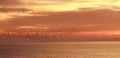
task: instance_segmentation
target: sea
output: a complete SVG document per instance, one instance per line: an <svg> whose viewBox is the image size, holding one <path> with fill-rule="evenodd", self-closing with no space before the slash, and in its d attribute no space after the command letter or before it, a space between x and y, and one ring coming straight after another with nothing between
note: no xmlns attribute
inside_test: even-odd
<svg viewBox="0 0 120 58"><path fill-rule="evenodd" d="M84 42L9 42L3 43L5 42L0 43L0 58L120 58L120 42L118 41L84 41L86 42L82 41Z"/></svg>

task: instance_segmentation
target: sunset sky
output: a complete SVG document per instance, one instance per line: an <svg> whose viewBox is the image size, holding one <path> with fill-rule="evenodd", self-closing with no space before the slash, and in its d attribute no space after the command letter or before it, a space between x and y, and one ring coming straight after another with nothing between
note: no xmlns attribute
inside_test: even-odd
<svg viewBox="0 0 120 58"><path fill-rule="evenodd" d="M37 28L44 29L48 29L52 27L53 28L65 26L63 27L75 27L86 28L95 30L99 30L98 29L102 31L103 30L119 30L120 28L120 0L0 0L0 28L3 29L24 28L30 28L39 29Z"/></svg>

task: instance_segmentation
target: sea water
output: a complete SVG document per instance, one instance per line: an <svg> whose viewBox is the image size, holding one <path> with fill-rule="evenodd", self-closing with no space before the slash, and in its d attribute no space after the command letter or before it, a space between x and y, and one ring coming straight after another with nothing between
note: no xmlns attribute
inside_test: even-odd
<svg viewBox="0 0 120 58"><path fill-rule="evenodd" d="M14 42L0 43L0 58L120 58L120 43L119 41L115 42L117 41L111 42L107 41L105 42L102 41L98 42Z"/></svg>

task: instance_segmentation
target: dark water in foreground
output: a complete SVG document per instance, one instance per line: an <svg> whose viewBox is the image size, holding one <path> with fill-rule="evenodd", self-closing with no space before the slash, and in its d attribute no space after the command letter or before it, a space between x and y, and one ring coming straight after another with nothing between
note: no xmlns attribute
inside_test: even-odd
<svg viewBox="0 0 120 58"><path fill-rule="evenodd" d="M18 42L20 43L0 43L0 58L120 58L120 42L44 42L40 43L36 42L38 43L31 42L27 43L23 42Z"/></svg>

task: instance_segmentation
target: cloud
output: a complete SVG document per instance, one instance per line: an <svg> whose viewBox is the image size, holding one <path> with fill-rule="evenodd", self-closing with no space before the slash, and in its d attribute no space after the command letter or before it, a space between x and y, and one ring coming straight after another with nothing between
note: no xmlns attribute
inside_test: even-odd
<svg viewBox="0 0 120 58"><path fill-rule="evenodd" d="M17 5L21 5L22 4L21 0L0 0L0 5L5 6L10 6Z"/></svg>
<svg viewBox="0 0 120 58"><path fill-rule="evenodd" d="M108 9L116 11L118 11L120 6L119 5L120 1L118 0L115 1L111 0L107 1L109 0L83 0L85 1L81 0L69 0L71 1L65 0L54 0L50 1L46 0L45 1L41 0L34 0L34 2L32 1L27 3L30 5L30 8L31 6L33 10L42 11L49 11L60 12L64 11L62 12L67 11L78 11L83 9L84 8L90 8L91 10L91 8L95 10L98 9ZM40 5L43 4L45 5Z"/></svg>
<svg viewBox="0 0 120 58"><path fill-rule="evenodd" d="M91 10L91 8L95 10L98 9L109 9L117 11L119 10L120 6L119 7L120 1L118 0L114 0L116 1L111 0L107 1L109 0L1 0L0 3L1 6L10 7L10 6L15 7L17 7L22 8L20 7L31 9L35 11L42 12L50 11L55 12L60 12L64 11L62 12L67 11L79 11L81 9L82 10L84 8L90 8Z"/></svg>
<svg viewBox="0 0 120 58"><path fill-rule="evenodd" d="M0 10L0 12L4 13L9 12L27 12L32 11L30 9L22 8L14 8L8 7L10 8L5 7L1 7Z"/></svg>
<svg viewBox="0 0 120 58"><path fill-rule="evenodd" d="M0 27L2 27L6 28L8 24L10 25L7 27L12 28L10 26L16 27L21 26L28 26L40 24L43 24L51 26L82 26L80 25L85 26L85 25L88 26L93 25L97 26L103 24L101 25L111 24L115 24L119 25L119 16L120 14L119 9L120 1L118 0L113 1L113 0L81 0L0 0L0 22L4 22L2 23L0 23L1 26Z"/></svg>
<svg viewBox="0 0 120 58"><path fill-rule="evenodd" d="M43 12L47 13L45 12L63 12L67 11L65 12L72 11L79 11L83 12L81 11L86 11L86 9L88 10L92 10L96 11L94 10L106 9L114 11L119 11L120 7L119 9L120 6L119 5L120 1L118 0L115 1L111 0L107 1L109 0L1 0L0 3L0 12L4 12L4 14L9 14L5 12L9 12L11 13L16 12L21 12L19 13L13 13L16 15L20 14L19 15L20 17L22 13L23 15L27 14L28 16L32 15L30 13L35 13L39 12L37 13L42 12L43 14ZM10 16L14 15L13 14L11 15ZM30 12L28 13L25 12Z"/></svg>
<svg viewBox="0 0 120 58"><path fill-rule="evenodd" d="M119 20L120 22L119 17L120 13L118 12L113 11L109 10L98 10L94 11L90 11L78 12L74 11L68 12L61 12L49 13L49 15L45 16L16 16L13 18L9 18L9 20L7 21L3 21L8 23L1 23L0 25L4 25L3 27L11 28L11 26L13 26L12 28L15 27L13 28L20 26L33 26L41 24L43 25L47 25L49 27L59 27L57 26L62 27L67 27L72 26L70 27L74 26L83 28L84 26L84 28L97 29L110 29L108 30L113 29L120 29L119 26L120 25ZM9 26L6 25L10 24L9 25Z"/></svg>
<svg viewBox="0 0 120 58"><path fill-rule="evenodd" d="M32 25L34 26L19 26L15 28L18 29L36 29L34 30L39 29L47 30L49 27L42 25L43 26L38 25L40 26L36 25Z"/></svg>

